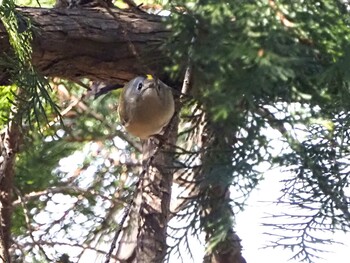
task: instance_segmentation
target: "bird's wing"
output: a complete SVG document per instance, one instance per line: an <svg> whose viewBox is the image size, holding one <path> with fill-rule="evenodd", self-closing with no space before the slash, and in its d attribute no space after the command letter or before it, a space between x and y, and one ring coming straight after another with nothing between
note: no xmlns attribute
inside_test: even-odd
<svg viewBox="0 0 350 263"><path fill-rule="evenodd" d="M128 109L126 109L127 105L127 104L124 103L124 90L120 97L119 102L118 111L119 115L122 125L124 125L128 123L129 119L127 116Z"/></svg>

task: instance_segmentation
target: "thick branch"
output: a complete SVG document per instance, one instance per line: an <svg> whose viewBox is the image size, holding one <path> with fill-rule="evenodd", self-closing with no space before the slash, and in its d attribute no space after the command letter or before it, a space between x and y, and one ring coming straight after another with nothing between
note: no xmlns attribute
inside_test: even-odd
<svg viewBox="0 0 350 263"><path fill-rule="evenodd" d="M108 82L123 83L136 75L148 73L155 74L161 77L164 67L167 63L167 58L160 53L160 48L169 35L169 31L162 22L162 17L154 15L124 11L114 8L109 10L102 8L75 9L17 8L25 17L30 18L34 26L33 57L33 65L46 76L57 76L72 80L86 77L96 80L102 80ZM0 21L0 53L9 52L8 38ZM0 68L0 85L7 82L5 70Z"/></svg>

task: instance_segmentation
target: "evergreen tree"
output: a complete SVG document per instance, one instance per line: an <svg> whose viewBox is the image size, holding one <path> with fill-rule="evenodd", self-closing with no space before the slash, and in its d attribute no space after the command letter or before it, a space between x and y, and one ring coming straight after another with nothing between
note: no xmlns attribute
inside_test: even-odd
<svg viewBox="0 0 350 263"><path fill-rule="evenodd" d="M350 230L349 199L349 135L348 131L349 79L349 9L347 1L335 0L288 1L280 0L236 1L171 1L164 3L149 1L140 6L132 1L115 1L116 9L107 2L83 2L55 4L62 9L16 7L12 0L4 0L0 8L0 77L1 141L0 174L1 228L0 256L3 261L77 261L90 251L110 259L126 251L128 262L162 262L172 253L182 254L179 244L185 244L189 251L188 236L205 234L206 254L202 262L243 262L240 240L236 234L235 215L244 208L245 202L264 176L257 168L264 163L290 171L290 177L280 177L284 184L278 204L288 205L290 210L281 216L287 220L282 225L272 220L268 224L275 245L291 248L297 260L315 263L323 244L330 244L332 240L319 238L316 231ZM153 145L142 166L140 141L123 132L115 110L117 102L115 95L109 94L94 100L92 95L99 82L119 84L137 74L154 74L173 87L177 103L177 111L166 137L157 146ZM272 130L280 133L283 151L277 155L275 141L267 133ZM180 229L166 228L171 217L186 222ZM120 222L126 212L130 212L127 224L136 226L128 238L128 228ZM118 253L113 252L113 236L121 230ZM170 202L170 196L176 187L181 192L173 206ZM65 247L76 247L76 253L66 254ZM169 15L162 17L156 14L165 9ZM166 247L166 235L173 245ZM97 4L103 7L89 8Z"/></svg>

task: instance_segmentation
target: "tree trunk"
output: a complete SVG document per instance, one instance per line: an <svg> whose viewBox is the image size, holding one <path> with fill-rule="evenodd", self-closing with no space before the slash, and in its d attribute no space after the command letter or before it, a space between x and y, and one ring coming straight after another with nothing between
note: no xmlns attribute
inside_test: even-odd
<svg viewBox="0 0 350 263"><path fill-rule="evenodd" d="M242 248L240 239L233 229L233 220L234 214L230 202L230 186L232 182L233 169L234 151L232 145L228 143L232 140L233 133L230 131L228 132L218 124L212 123L206 123L206 136L202 136L201 132L200 144L204 150L201 157L202 163L202 168L199 176L203 179L202 183L198 186L199 196L207 196L202 202L202 223L206 233L207 253L202 261L205 263L247 263L241 254Z"/></svg>
<svg viewBox="0 0 350 263"><path fill-rule="evenodd" d="M171 190L173 178L173 170L169 167L173 167L173 150L171 145L175 145L176 139L177 129L173 129L163 138L168 138L166 142L157 150L158 146L152 138L148 140L143 147L144 171L147 171L140 182L134 202L134 206L129 215L128 225L124 228L118 248L117 255L118 262L137 263L146 262L159 263L163 262L167 251L166 239L167 235L167 227L169 218L170 206ZM174 120L170 126L177 127L174 123L178 120Z"/></svg>
<svg viewBox="0 0 350 263"><path fill-rule="evenodd" d="M26 8L16 9L26 18L31 20L34 35L33 46L33 64L44 76L56 76L72 80L80 79L84 77L94 80L100 80L112 83L123 84L135 76L142 74L153 74L164 80L164 68L168 63L166 56L162 55L161 46L167 40L170 32L162 21L164 17L139 12L123 11L116 8L107 9L101 8L60 9L54 8ZM10 51L8 37L0 21L0 54ZM0 85L8 82L8 74L5 68L0 68Z"/></svg>
<svg viewBox="0 0 350 263"><path fill-rule="evenodd" d="M0 133L0 150L1 154L0 159L0 256L1 262L9 263L11 261L9 252L11 237L11 227L12 205L12 201L13 181L15 173L15 156L18 149L18 145L20 140L20 136L19 127L15 121L10 121L9 125L1 135Z"/></svg>

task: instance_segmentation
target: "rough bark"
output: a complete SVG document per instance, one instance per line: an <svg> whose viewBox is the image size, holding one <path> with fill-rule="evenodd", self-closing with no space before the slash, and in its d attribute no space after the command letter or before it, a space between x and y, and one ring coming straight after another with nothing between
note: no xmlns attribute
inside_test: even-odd
<svg viewBox="0 0 350 263"><path fill-rule="evenodd" d="M158 146L153 139L149 139L145 144L143 148L144 164L144 168L147 172L141 181L134 202L135 205L130 213L128 225L124 228L121 240L118 247L117 256L118 262L132 263L141 262L148 262L159 263L163 262L167 251L167 246L166 242L167 232L166 233L170 212L170 206L171 190L173 178L173 170L169 168L173 164L172 154L173 150L171 145L175 145L176 139L177 129L171 129L170 134L167 134L166 144L161 143L162 146L157 150ZM177 127L175 123L178 119L174 119L171 125ZM153 159L151 162L149 158Z"/></svg>
<svg viewBox="0 0 350 263"><path fill-rule="evenodd" d="M20 139L20 133L19 128L15 121L11 121L6 129L0 135L0 153L1 151L0 160L0 261L8 263L11 262L9 252L11 236L11 227L12 205L12 201L13 181L15 173L14 169L15 167L15 155L18 150L18 146Z"/></svg>
<svg viewBox="0 0 350 263"><path fill-rule="evenodd" d="M161 79L164 68L168 61L161 51L161 46L169 36L169 30L165 27L161 16L153 15L139 12L123 11L116 8L109 9L101 8L81 8L65 9L29 8L16 9L26 18L30 18L34 33L33 48L33 64L44 76L56 76L68 79L74 80L86 77L91 79L122 84L137 75L148 73L158 75ZM0 21L0 54L10 52L8 38ZM0 85L8 82L8 75L5 68L0 68Z"/></svg>
<svg viewBox="0 0 350 263"><path fill-rule="evenodd" d="M206 132L200 133L199 144L204 151L201 156L202 166L201 171L198 175L198 179L202 179L202 184L196 185L199 196L206 196L205 200L201 200L202 204L202 222L204 230L206 234L207 252L202 263L247 263L242 255L242 248L240 239L233 229L233 223L234 214L230 202L230 191L231 179L233 172L232 160L234 160L234 149L229 143L232 139L232 131L225 132L225 129L218 124L208 122L203 129ZM218 233L225 236L213 247L208 249L213 241L218 237ZM217 131L221 133L218 135Z"/></svg>

